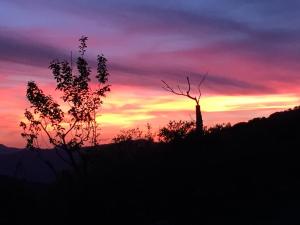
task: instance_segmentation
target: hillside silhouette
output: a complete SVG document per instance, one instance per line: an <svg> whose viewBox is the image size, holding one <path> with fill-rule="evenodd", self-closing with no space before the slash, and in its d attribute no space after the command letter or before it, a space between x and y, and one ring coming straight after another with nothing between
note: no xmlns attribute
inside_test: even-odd
<svg viewBox="0 0 300 225"><path fill-rule="evenodd" d="M191 133L184 139L169 143L157 143L144 140L130 141L113 144L102 145L86 149L86 157L90 164L88 175L80 177L72 176L71 172L66 171L61 174L56 182L48 185L33 183L6 177L1 178L1 198L8 204L2 204L0 212L4 213L1 220L10 224L68 224L83 223L106 224L167 225L176 224L180 225L197 224L299 224L300 180L299 148L300 126L300 106L286 111L275 113L266 118L258 118L231 126L219 126L206 130L204 135L200 137Z"/></svg>

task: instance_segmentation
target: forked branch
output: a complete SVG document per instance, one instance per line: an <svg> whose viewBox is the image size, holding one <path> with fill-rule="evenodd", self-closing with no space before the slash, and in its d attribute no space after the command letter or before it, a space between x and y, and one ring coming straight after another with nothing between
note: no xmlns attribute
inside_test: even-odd
<svg viewBox="0 0 300 225"><path fill-rule="evenodd" d="M178 85L177 84L177 89L175 89L168 84L168 83L163 80L161 80L164 85L162 88L167 91L172 93L176 95L179 95L187 97L195 101L198 106L201 96L201 86L206 78L206 74L204 74L197 87L198 91L198 96L191 96L190 91L191 93L191 87L190 80L188 76L186 78L188 86L187 90L186 92L182 91L182 88Z"/></svg>

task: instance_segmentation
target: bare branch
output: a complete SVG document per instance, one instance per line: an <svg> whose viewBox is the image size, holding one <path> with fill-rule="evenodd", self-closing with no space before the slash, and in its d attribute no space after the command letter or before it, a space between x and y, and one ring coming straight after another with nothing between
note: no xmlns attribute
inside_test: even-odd
<svg viewBox="0 0 300 225"><path fill-rule="evenodd" d="M177 87L180 93L183 94L183 92L178 84Z"/></svg>
<svg viewBox="0 0 300 225"><path fill-rule="evenodd" d="M162 87L163 89L174 94L178 95L187 96L187 95L182 92L180 88L179 87L179 92L176 91L171 87L163 80L161 80L164 84L165 86Z"/></svg>
<svg viewBox="0 0 300 225"><path fill-rule="evenodd" d="M171 87L163 80L161 81L163 82L165 86L161 87L165 90L174 94L184 96L189 98L197 102L197 98L196 97L192 97L190 94L190 90L191 90L189 78L187 76L188 88L188 89L186 93L187 94L183 93L183 92L179 85L176 87L178 87L178 91L176 91Z"/></svg>
<svg viewBox="0 0 300 225"><path fill-rule="evenodd" d="M208 74L205 74L200 81L197 88L198 92L198 96L193 97L190 93L191 91L191 85L190 80L188 76L186 78L188 86L186 93L183 92L180 86L181 85L177 85L177 87L178 91L174 90L170 85L163 80L160 80L163 82L164 86L162 88L165 90L174 94L184 96L189 98L195 101L197 104L198 105L202 94L201 91L201 86L205 80L207 75Z"/></svg>
<svg viewBox="0 0 300 225"><path fill-rule="evenodd" d="M188 75L186 78L188 83L188 87L187 96L189 96L190 90L191 89L190 85L190 81Z"/></svg>
<svg viewBox="0 0 300 225"><path fill-rule="evenodd" d="M198 85L198 89L197 87L198 91L199 94L197 100L198 98L198 102L200 99L202 94L201 89L201 81Z"/></svg>
<svg viewBox="0 0 300 225"><path fill-rule="evenodd" d="M205 80L207 76L207 73L205 73L202 77L201 82L200 80L199 85L200 87Z"/></svg>
<svg viewBox="0 0 300 225"><path fill-rule="evenodd" d="M197 87L198 91L199 94L197 100L198 98L198 102L199 102L202 95L201 88L201 86L204 82L207 76L207 73L203 75L201 80L200 81L198 85L198 89Z"/></svg>

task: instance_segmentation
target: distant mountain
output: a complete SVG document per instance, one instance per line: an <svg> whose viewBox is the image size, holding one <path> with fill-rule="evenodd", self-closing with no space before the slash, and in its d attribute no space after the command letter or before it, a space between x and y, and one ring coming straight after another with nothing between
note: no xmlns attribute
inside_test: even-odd
<svg viewBox="0 0 300 225"><path fill-rule="evenodd" d="M2 144L0 144L0 154L3 153L10 153L16 151L23 150L19 148L8 147Z"/></svg>
<svg viewBox="0 0 300 225"><path fill-rule="evenodd" d="M48 167L43 160L47 160L59 171L66 169L69 169L69 166L58 156L54 150L43 150L39 152L35 152L24 149L13 148L0 144L0 176L6 176L29 181L30 182L50 182L54 180L55 176Z"/></svg>

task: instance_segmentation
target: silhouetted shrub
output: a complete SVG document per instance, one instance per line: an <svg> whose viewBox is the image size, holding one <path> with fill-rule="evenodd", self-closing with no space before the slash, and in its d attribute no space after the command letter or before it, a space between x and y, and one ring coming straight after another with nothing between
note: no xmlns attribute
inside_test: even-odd
<svg viewBox="0 0 300 225"><path fill-rule="evenodd" d="M112 140L114 143L118 143L131 141L135 140L142 139L142 136L143 132L138 128L131 128L133 129L129 129L125 130L126 129L121 130L119 134L115 135L117 136L112 139Z"/></svg>
<svg viewBox="0 0 300 225"><path fill-rule="evenodd" d="M140 128L125 129L121 130L119 134L118 134L112 139L113 143L119 143L132 141L139 140L144 140L148 141L153 142L155 138L155 133L152 132L152 128L150 124L148 122L146 125L146 130L145 134Z"/></svg>
<svg viewBox="0 0 300 225"><path fill-rule="evenodd" d="M229 123L225 124L225 123L221 124L217 124L214 126L207 129L205 129L205 133L206 135L211 134L219 134L223 131L231 127L231 124Z"/></svg>
<svg viewBox="0 0 300 225"><path fill-rule="evenodd" d="M174 142L182 140L187 137L190 132L194 131L196 126L195 121L181 121L183 120L178 121L172 120L174 121L169 121L169 122L166 127L161 128L159 131L158 136L161 141L169 143L172 142Z"/></svg>

